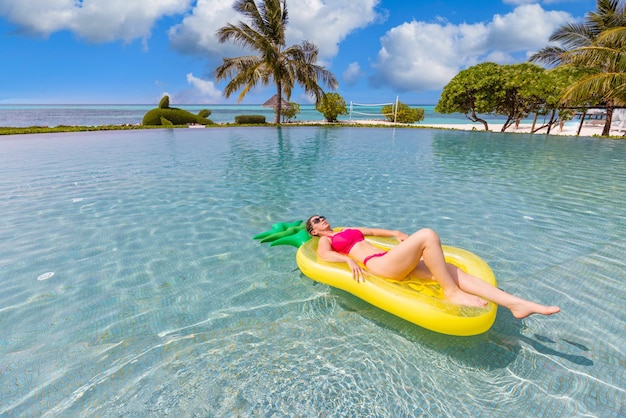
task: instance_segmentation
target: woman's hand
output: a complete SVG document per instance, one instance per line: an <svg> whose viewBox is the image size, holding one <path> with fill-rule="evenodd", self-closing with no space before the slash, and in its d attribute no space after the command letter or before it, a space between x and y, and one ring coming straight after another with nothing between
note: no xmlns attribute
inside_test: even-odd
<svg viewBox="0 0 626 418"><path fill-rule="evenodd" d="M394 235L398 242L401 242L405 240L409 237L409 235L403 232L399 231L395 231Z"/></svg>
<svg viewBox="0 0 626 418"><path fill-rule="evenodd" d="M353 259L348 259L347 263L351 270L353 275L353 279L357 282L365 282L364 272L363 271L359 264L354 261Z"/></svg>

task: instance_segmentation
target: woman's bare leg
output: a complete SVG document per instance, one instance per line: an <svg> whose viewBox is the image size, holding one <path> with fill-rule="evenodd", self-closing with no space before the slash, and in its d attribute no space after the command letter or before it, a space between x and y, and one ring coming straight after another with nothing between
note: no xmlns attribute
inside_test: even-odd
<svg viewBox="0 0 626 418"><path fill-rule="evenodd" d="M521 319L533 314L537 314L550 315L559 312L561 308L554 306L547 306L526 300L510 294L476 277L469 274L452 264L447 263L447 267L454 281L464 292L481 297L509 309L516 318ZM421 262L416 268L412 274L415 277L425 279L432 279L433 275L424 262Z"/></svg>
<svg viewBox="0 0 626 418"><path fill-rule="evenodd" d="M414 233L383 256L369 261L368 269L374 273L386 277L402 279L413 272L423 276L424 271L429 272L429 277L438 282L442 289L445 296L450 302L462 305L480 307L484 306L488 303L479 297L462 290L448 268L445 259L439 236L432 229L423 229ZM420 268L420 264L425 265L426 269Z"/></svg>
<svg viewBox="0 0 626 418"><path fill-rule="evenodd" d="M368 267L373 273L388 277L401 279L410 274L423 278L432 279L439 283L446 298L452 302L463 305L480 307L486 305L485 299L509 309L516 318L523 318L535 313L549 315L559 312L560 308L553 306L546 306L525 300L505 292L467 273L455 266L446 262L439 237L433 230L423 229L416 232L388 252L385 256L373 259L368 263Z"/></svg>
<svg viewBox="0 0 626 418"><path fill-rule="evenodd" d="M465 272L452 264L448 264L448 269L460 288L466 292L479 296L507 308L512 312L513 316L519 319L534 314L550 315L559 312L560 308L556 306L547 306L526 300L510 294Z"/></svg>

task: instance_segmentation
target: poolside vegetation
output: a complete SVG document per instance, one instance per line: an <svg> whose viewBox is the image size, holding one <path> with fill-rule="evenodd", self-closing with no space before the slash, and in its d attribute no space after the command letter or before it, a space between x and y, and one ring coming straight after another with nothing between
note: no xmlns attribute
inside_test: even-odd
<svg viewBox="0 0 626 418"><path fill-rule="evenodd" d="M389 122L402 123L410 123L421 122L425 116L425 112L424 108L413 108L406 104L399 102L397 102L397 112L395 104L382 106L381 112Z"/></svg>
<svg viewBox="0 0 626 418"><path fill-rule="evenodd" d="M142 124L149 126L169 126L193 124L209 125L214 123L207 117L211 115L211 111L207 109L203 109L196 115L186 110L178 108L173 108L169 106L170 100L168 95L164 95L160 101L158 108L152 109L145 114L143 118Z"/></svg>
<svg viewBox="0 0 626 418"><path fill-rule="evenodd" d="M487 62L470 67L460 72L444 88L434 111L441 113L463 113L470 121L482 123L487 131L489 125L478 114L502 115L507 118L502 128L502 133L514 124L534 113L532 132L548 127L548 134L551 128L572 118L576 112L598 107L607 109L602 136L609 136L613 111L617 107L626 107L626 2L617 0L597 0L597 10L586 14L584 21L564 24L553 33L549 40L551 44L533 55L527 63L504 65ZM539 62L553 67L548 70L532 63ZM543 121L537 126L537 118L543 115Z"/></svg>
<svg viewBox="0 0 626 418"><path fill-rule="evenodd" d="M320 101L316 105L316 110L322 113L327 122L337 122L338 115L347 115L349 112L345 101L343 97L337 93L333 92L325 93Z"/></svg>
<svg viewBox="0 0 626 418"><path fill-rule="evenodd" d="M534 113L534 122L531 131L535 132L541 129L550 128L572 118L574 114L571 110L572 105L585 106L583 101L570 101L565 104L561 99L570 85L588 72L584 69L567 67L548 70L531 63L504 65L487 62L467 68L456 75L444 88L435 109L438 113L462 113L473 122L480 122L488 130L488 122L479 115L484 114L501 115L507 117L500 132L504 132L510 127ZM538 116L543 116L542 122L537 124Z"/></svg>
<svg viewBox="0 0 626 418"><path fill-rule="evenodd" d="M266 123L266 119L264 115L239 115L235 117L235 123L238 124L264 124Z"/></svg>
<svg viewBox="0 0 626 418"><path fill-rule="evenodd" d="M300 105L297 103L293 102L289 102L289 106L286 107L281 109L281 115L284 122L291 122L292 119L295 119L300 112Z"/></svg>
<svg viewBox="0 0 626 418"><path fill-rule="evenodd" d="M55 127L43 126L17 127L0 127L0 135L38 134L43 133L56 133L79 132L103 131L116 130L134 130L143 129L162 128L162 126L123 125L111 125L89 126L74 126L60 125Z"/></svg>
<svg viewBox="0 0 626 418"><path fill-rule="evenodd" d="M296 45L286 46L285 30L288 22L288 13L285 0L262 0L259 7L254 0L236 0L233 8L245 18L246 22L241 21L236 25L228 24L217 31L219 43L233 41L248 50L254 51L258 54L232 58L223 58L223 62L215 71L217 81L230 79L224 89L224 96L227 98L236 91L241 90L238 99L239 103L248 92L259 84L266 85L275 84L278 98L285 96L289 100L295 83L301 86L306 93L314 97L317 104L325 94L319 83L326 84L333 90L339 85L333 74L322 66L316 64L319 50L316 45L305 40ZM277 101L274 123L281 124L282 100Z"/></svg>
<svg viewBox="0 0 626 418"><path fill-rule="evenodd" d="M542 49L532 56L529 60L559 67L584 68L587 73L573 82L562 95L562 103L566 105L572 102L584 102L588 107L601 106L606 108L606 119L602 135L609 136L614 108L626 106L626 2L618 0L597 0L597 11L587 13L583 21L564 24L553 33L550 38L551 45Z"/></svg>

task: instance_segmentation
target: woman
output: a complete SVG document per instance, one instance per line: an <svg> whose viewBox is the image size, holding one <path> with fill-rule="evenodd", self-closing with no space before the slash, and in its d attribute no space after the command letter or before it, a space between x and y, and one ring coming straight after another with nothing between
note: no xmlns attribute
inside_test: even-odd
<svg viewBox="0 0 626 418"><path fill-rule="evenodd" d="M324 216L314 215L307 220L306 227L310 235L320 237L318 245L318 255L324 260L330 262L346 262L352 271L354 279L358 282L364 281L364 273L358 262L362 263L372 274L401 281L408 276L424 279L433 279L439 283L446 298L451 302L462 305L479 307L487 305L486 299L509 309L516 318L523 318L533 314L551 315L560 311L559 307L541 305L509 294L465 272L459 268L446 262L438 235L432 229L421 229L410 236L400 231L370 228L348 228L338 232L334 231ZM364 235L388 237L395 237L400 243L386 253L364 240Z"/></svg>

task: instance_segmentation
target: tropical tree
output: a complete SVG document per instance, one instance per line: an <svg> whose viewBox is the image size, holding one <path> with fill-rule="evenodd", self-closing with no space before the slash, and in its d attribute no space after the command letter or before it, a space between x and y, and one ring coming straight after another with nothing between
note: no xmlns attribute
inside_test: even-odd
<svg viewBox="0 0 626 418"><path fill-rule="evenodd" d="M481 122L484 126L485 130L489 130L487 121L481 118L478 114L487 114L495 112L496 104L503 93L502 87L501 66L490 62L486 62L468 68L460 72L445 86L434 110L439 113L447 114L460 112L473 122Z"/></svg>
<svg viewBox="0 0 626 418"><path fill-rule="evenodd" d="M289 101L295 83L299 84L307 93L315 97L317 104L325 94L318 82L328 85L332 89L336 89L338 83L333 74L321 66L317 65L318 49L315 45L307 41L287 47L285 39L285 31L288 21L286 0L262 0L259 5L253 0L236 0L233 8L247 19L248 23L240 21L237 25L228 24L217 31L219 42L233 41L258 54L224 59L223 64L215 70L217 80L231 79L223 90L226 98L236 91L241 89L238 101L239 103L248 92L259 84L266 85L275 84L279 99L285 95ZM275 123L279 125L282 108L280 99L275 109Z"/></svg>
<svg viewBox="0 0 626 418"><path fill-rule="evenodd" d="M532 112L536 112L541 108L545 101L545 69L536 65L528 63L519 63L521 64L506 65L502 66L500 74L502 91L496 97L495 108L493 113L505 116L507 117L500 131L505 132L509 127L525 118Z"/></svg>
<svg viewBox="0 0 626 418"><path fill-rule="evenodd" d="M325 93L321 99L316 106L316 108L325 118L329 122L337 122L338 115L346 115L349 113L347 108L346 103L342 96L334 92L329 93Z"/></svg>
<svg viewBox="0 0 626 418"><path fill-rule="evenodd" d="M530 63L524 63L509 65L500 65L492 63L482 63L459 72L444 88L435 110L440 113L464 113L472 122L481 122L488 131L488 123L478 115L483 114L501 115L506 117L501 130L503 132L532 113L545 115L551 112L550 123L537 129L557 123L553 120L558 108L562 108L561 98L566 87L570 86L574 76L561 70L552 74L541 67ZM559 114L565 117L568 113L564 111Z"/></svg>
<svg viewBox="0 0 626 418"><path fill-rule="evenodd" d="M572 119L574 115L574 108L586 106L587 100L578 101L573 98L564 99L564 95L566 90L577 82L584 76L589 74L589 70L571 66L559 66L545 72L541 80L542 85L541 87L543 103L536 109L531 132L535 132L547 127L549 133L553 125L563 124L568 120ZM539 115L544 115L544 122L539 126L537 126L537 119Z"/></svg>
<svg viewBox="0 0 626 418"><path fill-rule="evenodd" d="M424 108L411 108L409 105L399 102L397 104L397 110L395 104L386 105L382 107L381 112L386 118L390 122L405 123L409 123L420 122L424 119L425 113Z"/></svg>
<svg viewBox="0 0 626 418"><path fill-rule="evenodd" d="M615 77L620 78L619 73L623 73L623 65L619 63L620 57L624 51L623 32L619 28L626 26L626 6L623 0L597 0L597 11L587 13L583 22L566 24L557 29L550 38L550 42L556 42L560 46L548 46L530 57L530 61L541 62L551 65L572 65L591 69L594 74L584 78L567 90L564 100L575 98L577 101L586 98L589 105L606 105L606 121L602 135L609 135L613 109L621 99L614 95L620 91L619 82ZM615 61L602 61L608 57L612 57ZM618 39L621 33L622 39Z"/></svg>

